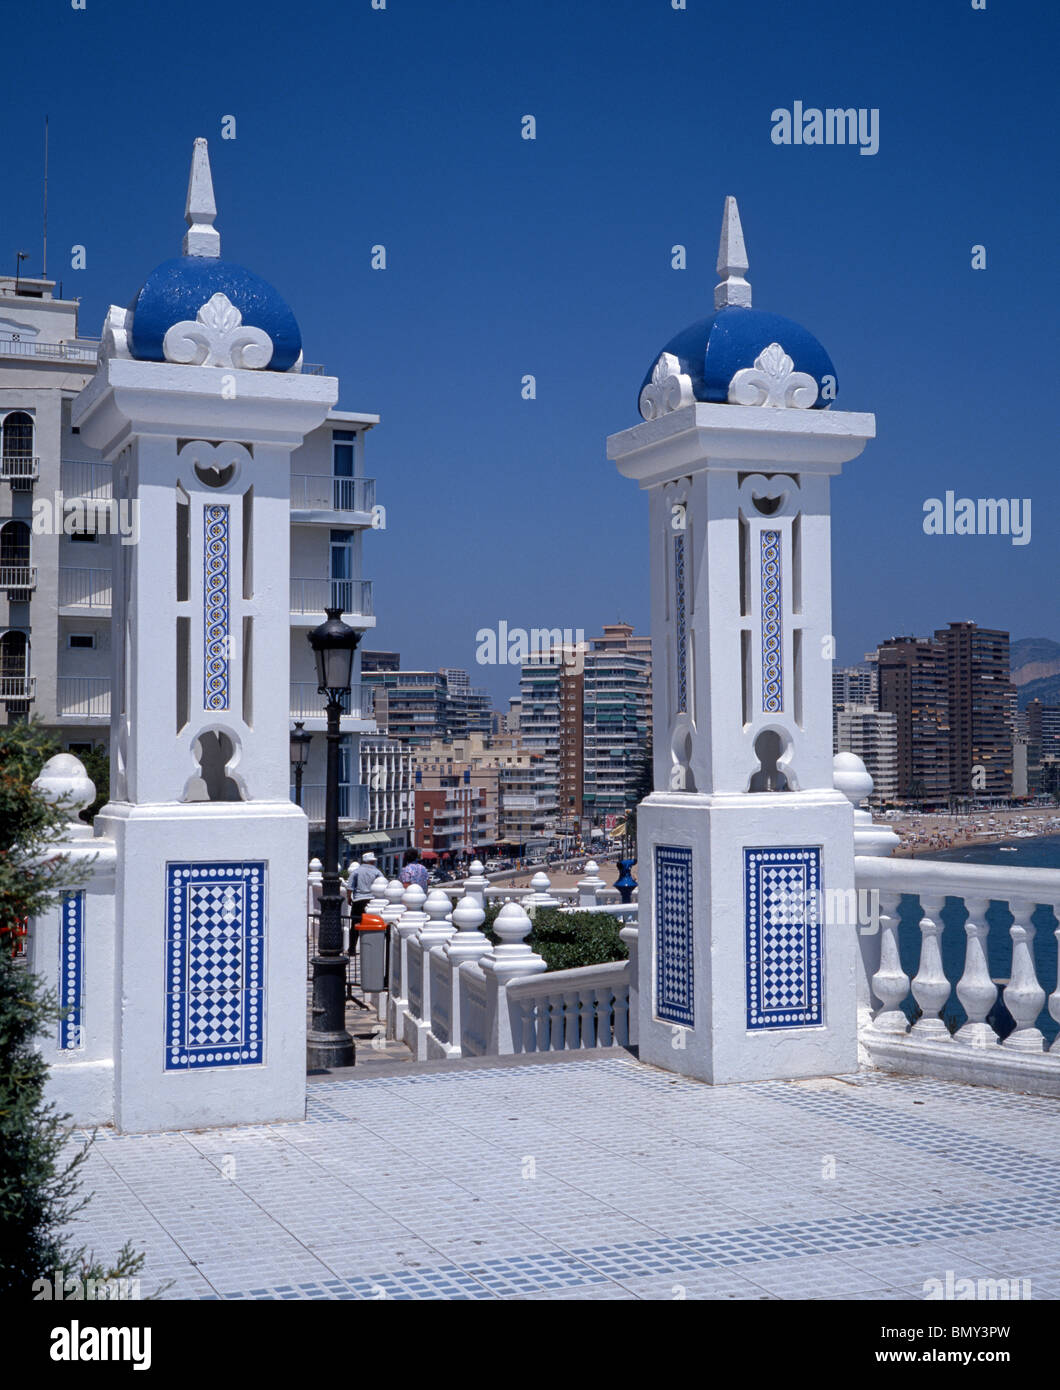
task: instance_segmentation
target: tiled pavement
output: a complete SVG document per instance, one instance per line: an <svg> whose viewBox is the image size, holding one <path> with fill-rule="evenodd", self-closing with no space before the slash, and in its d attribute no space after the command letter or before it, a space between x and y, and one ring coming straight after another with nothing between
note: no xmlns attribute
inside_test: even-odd
<svg viewBox="0 0 1060 1390"><path fill-rule="evenodd" d="M167 1298L400 1299L923 1299L926 1279L1029 1279L1035 1299L1060 1298L1060 1103L941 1082L877 1074L799 1083L773 1082L714 1088L687 1082L620 1056L587 1057L555 1064L477 1067L319 1082L310 1086L306 1123L125 1137L102 1130L83 1171L94 1198L74 1228L77 1239L110 1256L128 1238L148 1255L144 1293L171 1279Z"/></svg>

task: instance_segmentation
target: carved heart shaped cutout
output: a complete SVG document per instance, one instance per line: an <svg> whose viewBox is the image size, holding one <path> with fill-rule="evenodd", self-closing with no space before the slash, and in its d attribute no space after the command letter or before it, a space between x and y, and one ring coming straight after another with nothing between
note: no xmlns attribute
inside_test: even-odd
<svg viewBox="0 0 1060 1390"><path fill-rule="evenodd" d="M781 490L775 494L760 494L752 491L752 502L755 508L760 514L768 516L774 515L786 501L787 495L787 490Z"/></svg>

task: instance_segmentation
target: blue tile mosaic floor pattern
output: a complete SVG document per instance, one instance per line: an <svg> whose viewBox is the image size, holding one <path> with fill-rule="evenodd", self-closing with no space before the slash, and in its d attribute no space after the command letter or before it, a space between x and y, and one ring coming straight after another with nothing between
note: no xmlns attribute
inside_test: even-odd
<svg viewBox="0 0 1060 1390"><path fill-rule="evenodd" d="M623 1059L587 1057L583 1062L414 1074L311 1085L306 1123L145 1136L100 1135L86 1166L86 1186L96 1194L73 1233L108 1256L128 1237L148 1254L144 1292L171 1279L166 1297L216 1299L623 1299L923 1298L926 1280L956 1277L1030 1279L1035 1298L1060 1297L1060 1104L941 1082L869 1074L811 1082L708 1088Z"/></svg>

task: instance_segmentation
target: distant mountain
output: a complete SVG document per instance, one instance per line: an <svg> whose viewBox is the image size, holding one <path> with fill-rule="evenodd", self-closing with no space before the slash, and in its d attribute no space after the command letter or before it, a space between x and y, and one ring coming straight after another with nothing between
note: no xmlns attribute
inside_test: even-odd
<svg viewBox="0 0 1060 1390"><path fill-rule="evenodd" d="M1011 679L1018 689L1018 703L1021 710L1035 697L1047 704L1060 704L1060 642L1044 637L1016 639L1010 643L1010 657Z"/></svg>

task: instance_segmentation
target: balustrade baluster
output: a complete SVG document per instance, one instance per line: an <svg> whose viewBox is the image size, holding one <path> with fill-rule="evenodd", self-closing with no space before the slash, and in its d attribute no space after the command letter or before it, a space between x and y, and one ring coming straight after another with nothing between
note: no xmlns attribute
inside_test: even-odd
<svg viewBox="0 0 1060 1390"><path fill-rule="evenodd" d="M537 1030L536 1045L536 1050L540 1052L550 1050L550 1030L551 1026L550 1013L550 1005L548 999L538 1001L536 1013L536 1026Z"/></svg>
<svg viewBox="0 0 1060 1390"><path fill-rule="evenodd" d="M614 1037L611 1011L612 991L610 986L597 989L594 993L594 1009L596 1021L596 1047L607 1047L613 1045Z"/></svg>
<svg viewBox="0 0 1060 1390"><path fill-rule="evenodd" d="M1028 900L1010 898L1008 905L1014 920L1010 930L1012 945L1012 960L1010 981L1003 994L1005 1004L1016 1023L1016 1030L1003 1041L1003 1046L1017 1051L1042 1052L1045 1039L1035 1023L1045 1003L1045 991L1038 982L1032 948L1037 931L1030 920L1036 905Z"/></svg>
<svg viewBox="0 0 1060 1390"><path fill-rule="evenodd" d="M629 1026L630 996L624 991L615 991L614 1000L613 1043L625 1047L629 1045Z"/></svg>
<svg viewBox="0 0 1060 1390"><path fill-rule="evenodd" d="M964 902L969 916L965 922L966 948L964 971L956 987L956 993L969 1018L955 1036L961 1041L977 1047L995 1046L998 1040L993 1028L985 1021L996 1000L997 988L990 976L987 955L987 940L989 929L986 916L989 900L985 898L966 898Z"/></svg>
<svg viewBox="0 0 1060 1390"><path fill-rule="evenodd" d="M558 998L554 997L549 999L550 1025L549 1050L560 1051L564 1049L564 1005L562 995Z"/></svg>
<svg viewBox="0 0 1060 1390"><path fill-rule="evenodd" d="M871 981L873 991L883 1004L873 1020L873 1027L881 1031L905 1034L910 1022L900 1007L908 995L910 990L910 979L901 966L898 942L899 910L900 894L880 892L880 964Z"/></svg>
<svg viewBox="0 0 1060 1390"><path fill-rule="evenodd" d="M913 995L923 1014L912 1027L912 1034L925 1041L950 1041L949 1032L940 1015L950 995L950 984L943 971L940 940L943 928L940 916L944 895L920 893L922 917L920 921L921 949L919 970L911 985Z"/></svg>
<svg viewBox="0 0 1060 1390"><path fill-rule="evenodd" d="M579 992L579 1034L578 1045L582 1048L592 1048L595 1044L595 1034L594 1021L595 1015L593 990L589 989Z"/></svg>
<svg viewBox="0 0 1060 1390"><path fill-rule="evenodd" d="M1060 1025L1060 923L1054 933L1057 943L1057 987L1049 997L1048 1006L1051 1017ZM1060 1053L1060 1032L1050 1046L1050 1052ZM1060 920L1060 915L1055 904L1052 911Z"/></svg>

